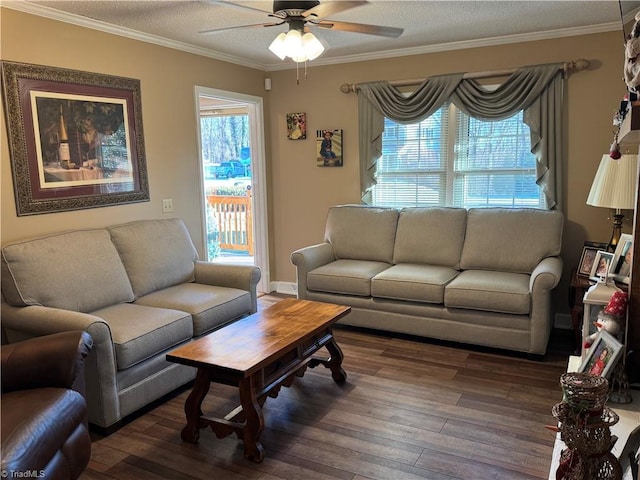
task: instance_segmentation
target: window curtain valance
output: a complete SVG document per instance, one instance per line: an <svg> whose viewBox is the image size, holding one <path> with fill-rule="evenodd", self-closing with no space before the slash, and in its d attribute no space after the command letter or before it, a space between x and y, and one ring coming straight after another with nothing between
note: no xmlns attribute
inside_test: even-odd
<svg viewBox="0 0 640 480"><path fill-rule="evenodd" d="M531 132L531 151L536 157L536 181L543 191L547 209L561 209L562 164L561 159L562 149L563 63L522 67L509 76L497 89L490 91L473 79L465 79L463 73L436 76L428 78L409 96L385 81L361 83L358 92L359 126L362 202L371 204L371 190L376 182L375 178L377 162L381 155L382 139L385 117L400 123L416 123L428 117L449 101L469 116L486 121L505 119L523 110L523 117Z"/></svg>

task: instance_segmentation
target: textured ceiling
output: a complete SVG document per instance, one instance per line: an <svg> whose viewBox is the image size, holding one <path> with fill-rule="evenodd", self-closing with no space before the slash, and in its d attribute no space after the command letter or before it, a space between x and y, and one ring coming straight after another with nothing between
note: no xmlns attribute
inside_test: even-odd
<svg viewBox="0 0 640 480"><path fill-rule="evenodd" d="M372 0L369 3L331 16L332 20L380 25L404 28L404 33L396 39L356 33L313 28L314 32L328 48L314 64L324 64L453 49L616 30L622 32L620 7L617 1L395 1ZM255 10L272 11L272 1L233 1L251 8L242 8L213 0L203 1L100 1L28 0L19 2L3 1L3 6L182 49L267 70L291 68L292 62L282 62L268 50L268 46L278 33L288 30L286 25L263 28L244 28L204 35L198 31L274 21L267 14ZM626 22L633 21L633 16L640 8L640 1L623 1L622 13Z"/></svg>

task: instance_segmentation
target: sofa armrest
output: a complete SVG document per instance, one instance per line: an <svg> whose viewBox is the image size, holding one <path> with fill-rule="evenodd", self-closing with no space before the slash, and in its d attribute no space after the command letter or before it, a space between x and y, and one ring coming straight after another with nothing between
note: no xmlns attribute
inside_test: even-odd
<svg viewBox="0 0 640 480"><path fill-rule="evenodd" d="M546 257L534 269L530 278L530 291L533 292L538 289L547 290L553 289L559 282L562 274L563 264L561 257Z"/></svg>
<svg viewBox="0 0 640 480"><path fill-rule="evenodd" d="M2 302L0 312L2 319L3 334L8 341L12 343L30 338L62 332L82 330L87 331L92 337L94 344L107 342L112 343L110 329L104 320L94 315L74 311L42 306L15 307Z"/></svg>
<svg viewBox="0 0 640 480"><path fill-rule="evenodd" d="M110 425L120 417L116 377L117 372L114 347L109 325L102 319L97 316L85 313L41 306L14 307L2 301L1 309L3 336L8 342L13 343L35 337L61 332L83 330L89 333L93 341L93 347L85 361L84 376L86 384L86 395L89 406L89 422L99 425ZM96 405L92 410L91 405Z"/></svg>
<svg viewBox="0 0 640 480"><path fill-rule="evenodd" d="M335 260L335 256L333 248L331 244L325 243L318 244L302 248L295 251L291 254L291 261L297 268L297 282L298 298L303 299L307 299L307 273L321 266L329 263Z"/></svg>
<svg viewBox="0 0 640 480"><path fill-rule="evenodd" d="M84 381L78 382L78 375L83 373L84 360L91 350L93 342L90 335L83 331L69 331L43 336L3 346L0 353L2 373L1 383L3 393L20 390L49 387L77 389L78 384L84 386ZM84 394L83 387L80 393Z"/></svg>
<svg viewBox="0 0 640 480"><path fill-rule="evenodd" d="M563 263L561 257L547 257L540 262L534 269L530 277L531 307L530 345L529 352L536 354L545 354L547 345L554 323L554 319L552 314L554 310L551 304L551 290L556 287L560 280L563 268Z"/></svg>
<svg viewBox="0 0 640 480"><path fill-rule="evenodd" d="M202 261L196 261L195 266L195 282L208 285L232 288L248 291L251 295L252 307L252 313L257 312L257 284L261 277L261 273L258 267L246 265L228 265Z"/></svg>

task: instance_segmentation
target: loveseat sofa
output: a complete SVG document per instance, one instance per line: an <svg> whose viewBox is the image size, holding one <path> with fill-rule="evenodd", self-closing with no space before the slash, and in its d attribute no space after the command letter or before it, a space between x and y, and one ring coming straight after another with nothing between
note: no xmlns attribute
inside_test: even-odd
<svg viewBox="0 0 640 480"><path fill-rule="evenodd" d="M3 246L1 262L3 340L12 343L32 337L70 330L85 330L92 336L94 345L85 365L86 389L90 423L108 431L126 416L195 378L195 369L166 361L165 356L169 350L257 310L256 286L260 276L260 270L254 266L225 265L200 261L186 227L180 219L139 220L105 228L70 231Z"/></svg>
<svg viewBox="0 0 640 480"><path fill-rule="evenodd" d="M329 208L325 229L324 242L297 250L290 257L297 270L298 298L349 305L353 310L338 323L355 326L523 352L544 356L553 324L551 298L551 291L558 283L562 274L561 247L563 216L561 212L532 209L479 208L472 209L431 207L394 209L355 205L342 205Z"/></svg>

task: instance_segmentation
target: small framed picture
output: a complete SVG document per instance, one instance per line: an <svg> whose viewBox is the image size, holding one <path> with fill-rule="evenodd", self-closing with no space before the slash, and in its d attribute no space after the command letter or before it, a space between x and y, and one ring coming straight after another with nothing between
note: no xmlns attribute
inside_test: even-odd
<svg viewBox="0 0 640 480"><path fill-rule="evenodd" d="M290 113L286 114L287 138L291 140L302 140L306 139L306 113L302 112L298 113Z"/></svg>
<svg viewBox="0 0 640 480"><path fill-rule="evenodd" d="M597 281L601 278L605 278L605 279L609 276L611 268L613 264L614 253L608 252L602 250L598 250L594 259L590 274L590 278Z"/></svg>
<svg viewBox="0 0 640 480"><path fill-rule="evenodd" d="M586 244L583 248L582 254L580 260L577 272L578 275L586 277L590 277L592 269L597 253L600 249L598 247L592 246Z"/></svg>
<svg viewBox="0 0 640 480"><path fill-rule="evenodd" d="M630 274L633 250L633 236L628 234L622 234L619 241L615 252L611 270L612 276L615 280L628 284Z"/></svg>
<svg viewBox="0 0 640 480"><path fill-rule="evenodd" d="M316 133L317 155L317 166L322 167L341 167L343 163L342 146L343 142L342 137L342 130L338 129L330 129L328 130L317 130Z"/></svg>
<svg viewBox="0 0 640 480"><path fill-rule="evenodd" d="M611 373L616 364L624 346L614 338L614 337L604 330L600 330L594 342L588 350L579 370L580 373L587 373L607 378Z"/></svg>

